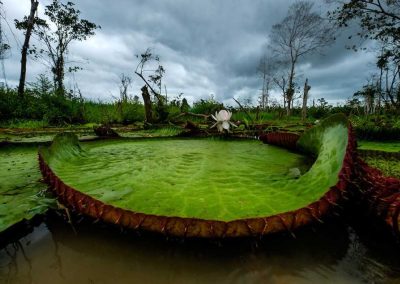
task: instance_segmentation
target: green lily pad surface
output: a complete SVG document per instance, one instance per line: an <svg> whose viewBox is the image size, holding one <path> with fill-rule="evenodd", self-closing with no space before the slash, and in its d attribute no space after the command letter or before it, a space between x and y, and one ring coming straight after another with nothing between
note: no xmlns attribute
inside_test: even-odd
<svg viewBox="0 0 400 284"><path fill-rule="evenodd" d="M117 129L116 130L118 134L122 137L128 138L132 138L153 137L169 137L176 136L184 132L184 129L177 127L162 127L164 128L149 129L145 130L131 131L124 131Z"/></svg>
<svg viewBox="0 0 400 284"><path fill-rule="evenodd" d="M40 182L41 175L37 165L37 147L33 146L4 146L0 148L0 232L24 219L29 219L38 214L44 213L47 209L49 204L53 204L53 200L43 197L41 192L48 188L46 184Z"/></svg>
<svg viewBox="0 0 400 284"><path fill-rule="evenodd" d="M76 129L60 128L36 129L0 129L0 142L17 143L40 143L51 142L57 134L64 132L69 132L73 133L77 135L81 141L86 140L91 140L97 137L92 129Z"/></svg>
<svg viewBox="0 0 400 284"><path fill-rule="evenodd" d="M263 144L255 140L183 139L153 139L133 141L118 141L114 140L89 142L81 146L75 136L63 135L56 138L51 147L41 152L43 158L57 176L67 185L105 203L131 211L162 216L193 218L222 221L230 221L240 219L270 216L299 209L319 200L328 190L338 182L338 175L342 167L348 139L347 121L341 115L306 132L297 144L306 154L316 156L316 162L309 168L306 157L274 146ZM301 175L297 178L290 174L292 168L299 168Z"/></svg>
<svg viewBox="0 0 400 284"><path fill-rule="evenodd" d="M363 141L358 141L358 149L365 150L374 150L388 152L396 152L400 153L400 141L371 141L361 140Z"/></svg>

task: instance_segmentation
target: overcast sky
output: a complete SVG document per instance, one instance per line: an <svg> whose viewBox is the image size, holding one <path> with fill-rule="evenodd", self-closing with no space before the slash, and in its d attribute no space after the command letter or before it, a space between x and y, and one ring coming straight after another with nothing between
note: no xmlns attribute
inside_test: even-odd
<svg viewBox="0 0 400 284"><path fill-rule="evenodd" d="M84 69L67 78L66 86L71 88L74 83L78 84L84 96L91 99L111 100L119 94L118 88L119 78L122 73L129 75L134 79L130 94L140 95L140 88L144 84L133 72L139 60L134 56L143 52L149 47L159 56L166 71L165 82L170 97L183 92L190 103L201 98L209 98L211 93L218 100L230 105L234 105L232 98L242 99L253 97L255 102L260 93L262 82L256 71L259 60L268 49L269 42L268 37L272 25L282 20L286 14L288 6L295 1L287 0L229 0L113 0L75 0L76 7L82 12L80 16L102 26L94 36L85 41L71 44L68 59L79 64ZM322 97L334 104L347 99L365 84L373 69L374 53L348 51L344 46L349 43L344 32L331 47L324 50L325 55L315 54L301 60L296 73L301 75L300 83L307 77L311 86L311 97L317 99ZM3 20L2 25L12 49L9 59L4 60L8 84L13 87L17 85L20 67L20 47L23 41L22 33L13 29L18 44ZM15 18L20 19L29 13L30 0L2 0L8 22L12 26ZM34 81L39 74L44 73L51 77L47 67L40 61L29 59L27 69L27 81ZM321 12L327 10L322 1L316 1L315 10ZM43 14L44 6L51 2L47 0L40 0L39 13ZM276 91L276 98L281 99Z"/></svg>

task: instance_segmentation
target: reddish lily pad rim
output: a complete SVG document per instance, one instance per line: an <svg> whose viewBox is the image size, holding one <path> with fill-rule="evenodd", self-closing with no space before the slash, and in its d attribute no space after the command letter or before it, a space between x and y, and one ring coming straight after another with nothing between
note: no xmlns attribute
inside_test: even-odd
<svg viewBox="0 0 400 284"><path fill-rule="evenodd" d="M54 174L39 152L39 159L40 169L45 180L61 202L75 211L106 222L133 229L140 229L182 237L200 237L207 238L240 237L260 235L283 231L291 232L298 228L311 223L318 222L333 209L344 195L351 176L351 169L353 165L353 156L356 142L350 125L348 129L349 133L345 156L339 176L339 181L326 192L319 200L299 209L263 218L253 218L234 220L229 222L191 218L160 216L135 212L106 204L67 185ZM299 136L291 133L271 133L266 136L267 142L290 149L295 149Z"/></svg>

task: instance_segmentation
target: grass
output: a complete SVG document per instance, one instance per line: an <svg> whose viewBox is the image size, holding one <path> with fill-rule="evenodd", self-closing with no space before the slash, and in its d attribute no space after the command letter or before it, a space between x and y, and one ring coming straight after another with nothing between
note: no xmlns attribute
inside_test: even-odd
<svg viewBox="0 0 400 284"><path fill-rule="evenodd" d="M23 128L35 129L40 128L44 128L49 126L49 124L47 121L41 120L18 119L13 119L13 120L4 121L0 121L0 128L14 128L18 129Z"/></svg>
<svg viewBox="0 0 400 284"><path fill-rule="evenodd" d="M364 150L375 150L389 152L400 152L400 141L373 141L361 140L359 141L358 142L358 148Z"/></svg>
<svg viewBox="0 0 400 284"><path fill-rule="evenodd" d="M364 160L367 164L380 170L387 176L390 176L395 177L400 179L400 161L399 159L391 158L386 158L375 156L368 156L368 155L363 157Z"/></svg>

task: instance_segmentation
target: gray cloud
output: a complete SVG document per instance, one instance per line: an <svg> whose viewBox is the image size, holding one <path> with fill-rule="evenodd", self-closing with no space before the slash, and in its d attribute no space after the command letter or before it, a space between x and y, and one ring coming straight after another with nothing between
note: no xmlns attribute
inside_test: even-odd
<svg viewBox="0 0 400 284"><path fill-rule="evenodd" d="M71 45L68 59L80 65L85 69L67 78L67 86L78 85L86 98L108 100L118 95L118 78L123 73L131 75L134 79L131 93L138 94L143 83L132 74L138 62L134 54L139 54L149 47L160 56L166 71L165 83L171 96L177 95L182 92L192 101L214 94L217 99L232 104L231 97L253 96L255 101L261 86L261 81L256 72L256 67L261 56L268 51L268 34L272 25L280 21L286 14L288 5L296 0L274 1L255 0L251 2L243 0L222 1L206 0L159 0L141 1L121 0L112 2L104 0L95 1L85 0L75 0L76 5L82 12L82 16L102 26L95 36L84 42L77 42ZM314 98L323 97L332 101L342 100L349 97L363 85L369 73L369 63L374 61L373 55L366 53L355 53L344 48L349 32L344 32L333 45L324 51L325 57L314 53L301 61L297 72L300 76L300 81L307 77L313 87L311 93ZM19 50L10 33L6 30L10 43L13 47L12 57L5 61L9 84L16 85L19 74ZM29 10L29 1L3 0L9 23L15 18L22 18ZM37 75L49 71L40 62L29 60L28 80L33 81ZM318 1L314 1L316 10L325 11L326 7ZM41 2L40 12L43 13L44 5L51 1L47 0ZM14 30L21 42L23 34Z"/></svg>

